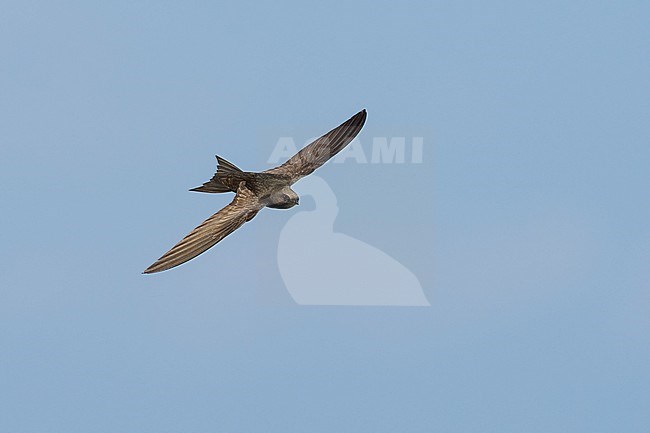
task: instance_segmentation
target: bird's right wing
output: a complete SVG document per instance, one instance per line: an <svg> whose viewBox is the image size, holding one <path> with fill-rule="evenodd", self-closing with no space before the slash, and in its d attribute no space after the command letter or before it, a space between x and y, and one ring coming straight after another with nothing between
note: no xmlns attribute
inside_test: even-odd
<svg viewBox="0 0 650 433"><path fill-rule="evenodd" d="M203 222L143 272L147 274L167 270L186 262L206 251L254 217L263 206L259 203L258 198L246 187L245 182L240 182L236 195L232 202Z"/></svg>
<svg viewBox="0 0 650 433"><path fill-rule="evenodd" d="M265 173L270 173L290 176L292 184L301 178L311 173L343 149L353 140L363 127L367 116L365 108L340 125L314 141L302 149L283 164L279 166L265 171Z"/></svg>

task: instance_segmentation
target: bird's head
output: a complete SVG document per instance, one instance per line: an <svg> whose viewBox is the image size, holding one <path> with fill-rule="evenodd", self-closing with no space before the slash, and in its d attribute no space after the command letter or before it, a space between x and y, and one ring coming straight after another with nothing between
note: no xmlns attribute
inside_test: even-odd
<svg viewBox="0 0 650 433"><path fill-rule="evenodd" d="M271 196L271 203L268 207L279 209L288 209L299 204L299 198L298 194L289 187L286 187Z"/></svg>

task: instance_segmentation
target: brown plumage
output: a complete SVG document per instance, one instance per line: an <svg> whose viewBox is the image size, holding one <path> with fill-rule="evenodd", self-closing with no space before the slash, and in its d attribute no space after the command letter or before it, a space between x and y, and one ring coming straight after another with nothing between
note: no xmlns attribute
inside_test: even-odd
<svg viewBox="0 0 650 433"><path fill-rule="evenodd" d="M192 190L209 193L236 192L232 202L203 222L143 272L147 274L167 270L188 261L209 249L252 218L264 207L287 209L299 204L299 196L289 187L303 177L311 173L348 145L360 131L366 121L366 110L364 109L339 126L330 131L301 150L282 165L262 172L245 172L217 155L218 166L217 171L211 180Z"/></svg>

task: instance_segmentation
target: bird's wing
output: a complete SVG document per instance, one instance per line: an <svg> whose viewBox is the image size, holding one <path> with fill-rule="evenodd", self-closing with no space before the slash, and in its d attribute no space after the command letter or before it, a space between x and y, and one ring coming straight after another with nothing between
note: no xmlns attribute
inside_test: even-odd
<svg viewBox="0 0 650 433"><path fill-rule="evenodd" d="M265 171L267 173L289 175L292 183L309 174L319 167L349 144L360 131L364 125L367 115L366 110L364 109L340 125L314 141L302 149L282 165Z"/></svg>
<svg viewBox="0 0 650 433"><path fill-rule="evenodd" d="M246 186L242 180L239 185L236 195L232 202L203 222L143 272L147 274L159 272L170 269L194 258L212 247L245 223L253 218L263 206L259 202L257 197Z"/></svg>

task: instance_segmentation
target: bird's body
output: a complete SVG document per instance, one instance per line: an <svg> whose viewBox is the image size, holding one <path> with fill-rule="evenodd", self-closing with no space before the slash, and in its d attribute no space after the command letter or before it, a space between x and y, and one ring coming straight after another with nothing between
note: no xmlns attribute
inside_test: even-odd
<svg viewBox="0 0 650 433"><path fill-rule="evenodd" d="M232 202L202 223L147 269L143 273L155 273L175 267L197 256L217 243L255 216L262 208L289 209L299 203L299 195L291 189L291 185L301 178L311 173L348 145L360 131L366 119L366 111L362 110L347 121L308 145L282 165L263 172L245 172L217 155L218 165L217 172L209 181L191 191L213 193L236 192L235 197Z"/></svg>
<svg viewBox="0 0 650 433"><path fill-rule="evenodd" d="M219 164L217 172L210 181L206 182L203 186L192 189L191 191L214 193L223 192L222 189L236 193L241 182L245 182L247 188L256 196L264 206L274 208L288 208L293 206L286 206L290 203L281 195L290 191L289 195L293 198L297 199L297 194L289 187L291 179L289 175L260 172L245 172L240 170L231 163L222 158L217 156L217 159Z"/></svg>

